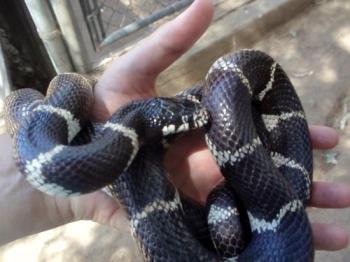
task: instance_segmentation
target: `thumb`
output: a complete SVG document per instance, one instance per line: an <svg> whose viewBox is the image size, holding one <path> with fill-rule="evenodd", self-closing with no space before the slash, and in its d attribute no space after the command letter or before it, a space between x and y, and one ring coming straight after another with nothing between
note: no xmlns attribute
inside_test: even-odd
<svg viewBox="0 0 350 262"><path fill-rule="evenodd" d="M133 99L146 97L154 94L154 83L157 76L191 47L205 31L208 27L212 19L213 13L213 7L210 0L196 0L188 9L176 18L164 25L151 35L142 41L132 50L112 63L102 76L95 88L95 109L103 110L105 115L113 113L119 107Z"/></svg>

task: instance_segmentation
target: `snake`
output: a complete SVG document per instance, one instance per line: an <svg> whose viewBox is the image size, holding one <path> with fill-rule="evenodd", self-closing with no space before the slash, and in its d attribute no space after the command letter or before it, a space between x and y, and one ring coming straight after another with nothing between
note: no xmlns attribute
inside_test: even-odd
<svg viewBox="0 0 350 262"><path fill-rule="evenodd" d="M290 80L280 65L266 53L256 50L244 49L219 58L212 65L202 82L171 97L154 97L130 102L119 109L105 122L95 122L90 118L94 101L93 90L96 81L76 73L59 74L50 82L46 96L33 89L21 89L13 92L5 99L5 116L7 128L13 139L14 158L20 171L34 187L50 195L68 197L102 190L118 200L126 210L130 223L130 228L146 261L314 261L314 249L311 228L305 208L310 198L313 166L310 136L305 114L302 105ZM205 206L185 196L173 184L163 163L167 150L179 137L196 128L203 131L206 143L223 176L223 180L209 195Z"/></svg>

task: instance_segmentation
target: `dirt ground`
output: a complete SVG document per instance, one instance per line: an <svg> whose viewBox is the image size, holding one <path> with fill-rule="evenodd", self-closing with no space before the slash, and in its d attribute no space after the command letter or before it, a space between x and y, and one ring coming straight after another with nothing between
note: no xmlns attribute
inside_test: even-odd
<svg viewBox="0 0 350 262"><path fill-rule="evenodd" d="M272 55L285 69L290 76L304 105L308 119L311 124L324 124L332 126L338 130L341 138L339 146L332 150L324 152L315 152L315 179L320 180L350 183L350 87L350 1L346 0L340 1L316 1L315 5L301 13L292 20L269 33L259 41L245 47L263 50ZM130 236L127 222L123 221L118 229L112 229L89 222L77 222L16 241L0 248L0 261L15 261L24 258L28 261L135 261L141 261L138 251ZM310 209L309 213L312 221L341 224L350 232L350 210L328 210ZM316 252L316 261L350 261L350 248L337 252Z"/></svg>

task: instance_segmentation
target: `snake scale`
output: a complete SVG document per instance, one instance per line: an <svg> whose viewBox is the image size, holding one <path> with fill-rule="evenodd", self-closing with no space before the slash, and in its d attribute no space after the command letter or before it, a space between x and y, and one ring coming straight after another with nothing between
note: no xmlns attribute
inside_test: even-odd
<svg viewBox="0 0 350 262"><path fill-rule="evenodd" d="M280 65L265 53L253 50L242 50L218 59L211 67L205 79L201 83L170 98L157 97L129 103L114 113L106 123L92 123L89 118L93 100L93 82L78 74L60 74L52 80L45 97L37 91L30 89L21 89L11 94L6 101L6 123L14 142L15 159L21 172L31 184L43 192L58 196L80 195L102 189L117 198L125 208L129 217L131 231L137 240L146 260L151 261L314 261L314 250L311 229L305 209L310 196L312 177L312 155L309 131L302 106L290 81ZM200 128L204 129L206 142L225 179L209 196L207 206L203 207L181 195L168 179L163 160L168 145L178 134Z"/></svg>

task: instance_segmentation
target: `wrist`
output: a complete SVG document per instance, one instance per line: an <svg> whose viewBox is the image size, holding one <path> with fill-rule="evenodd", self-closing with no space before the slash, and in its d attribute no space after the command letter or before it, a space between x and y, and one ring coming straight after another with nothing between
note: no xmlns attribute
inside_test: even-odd
<svg viewBox="0 0 350 262"><path fill-rule="evenodd" d="M33 188L18 171L10 154L1 155L0 164L0 211L0 245L4 244L19 238L46 230L53 228L66 223L74 218L69 211L62 212L64 210L63 203L58 203L54 197L47 196ZM12 146L8 135L0 135L0 142L5 148L4 152L12 152Z"/></svg>

